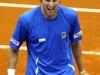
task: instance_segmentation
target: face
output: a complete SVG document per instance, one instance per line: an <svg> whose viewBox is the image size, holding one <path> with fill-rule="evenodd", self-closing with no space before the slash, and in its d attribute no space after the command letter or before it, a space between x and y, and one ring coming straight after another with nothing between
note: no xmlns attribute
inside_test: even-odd
<svg viewBox="0 0 100 75"><path fill-rule="evenodd" d="M54 18L57 14L59 3L60 5L60 0L41 0L42 4L41 2L42 11L45 17L50 18Z"/></svg>

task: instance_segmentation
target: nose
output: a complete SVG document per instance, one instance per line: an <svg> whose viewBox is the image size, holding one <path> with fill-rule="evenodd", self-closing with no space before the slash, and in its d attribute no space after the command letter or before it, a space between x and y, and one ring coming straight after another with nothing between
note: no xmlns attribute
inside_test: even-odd
<svg viewBox="0 0 100 75"><path fill-rule="evenodd" d="M48 5L51 7L54 6L54 2L52 1L50 1Z"/></svg>

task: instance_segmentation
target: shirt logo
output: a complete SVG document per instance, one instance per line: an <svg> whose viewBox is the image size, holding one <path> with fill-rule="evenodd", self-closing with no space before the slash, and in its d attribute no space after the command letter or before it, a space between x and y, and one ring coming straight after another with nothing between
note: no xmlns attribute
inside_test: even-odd
<svg viewBox="0 0 100 75"><path fill-rule="evenodd" d="M74 39L79 37L82 36L82 31L80 31L75 34L74 35Z"/></svg>
<svg viewBox="0 0 100 75"><path fill-rule="evenodd" d="M17 46L21 43L20 42L13 38L11 38L10 41Z"/></svg>
<svg viewBox="0 0 100 75"><path fill-rule="evenodd" d="M61 38L64 39L66 38L66 32L61 32Z"/></svg>
<svg viewBox="0 0 100 75"><path fill-rule="evenodd" d="M46 40L46 38L39 38L39 42L45 42Z"/></svg>

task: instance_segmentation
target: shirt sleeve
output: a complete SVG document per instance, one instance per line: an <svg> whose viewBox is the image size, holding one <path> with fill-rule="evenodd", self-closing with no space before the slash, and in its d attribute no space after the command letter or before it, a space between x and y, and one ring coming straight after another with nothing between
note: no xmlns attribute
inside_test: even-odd
<svg viewBox="0 0 100 75"><path fill-rule="evenodd" d="M72 23L71 24L71 30L69 35L70 39L70 41L74 43L77 42L82 39L82 33L79 22L77 14L75 14L74 17L74 19Z"/></svg>
<svg viewBox="0 0 100 75"><path fill-rule="evenodd" d="M10 40L10 48L14 50L19 50L20 47L25 40L26 42L27 36L27 32L24 22L25 22L23 18L22 17L18 17L20 18L18 19L16 27L14 32Z"/></svg>

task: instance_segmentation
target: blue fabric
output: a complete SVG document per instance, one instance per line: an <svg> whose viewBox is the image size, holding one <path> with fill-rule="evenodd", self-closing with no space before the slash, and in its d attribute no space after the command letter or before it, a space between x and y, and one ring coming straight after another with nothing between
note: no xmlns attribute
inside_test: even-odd
<svg viewBox="0 0 100 75"><path fill-rule="evenodd" d="M59 6L58 10L58 14L56 17L56 18L49 20L51 19L46 19L42 14L40 6L39 6L35 8L27 12L26 12L20 16L18 22L17 21L17 26L14 33L12 37L15 40L15 41L14 42L13 39L10 43L10 47L14 49L14 50L18 50L21 45L24 41L26 41L28 54L28 59L27 64L26 75L36 75L36 69L37 71L37 75L74 75L74 71L73 71L72 67L68 66L68 64L71 64L73 67L73 61L72 54L70 46L70 42L77 42L82 39L82 35L77 34L81 31L79 24L78 19L76 12L71 9L67 8L63 6ZM77 37L74 37L75 33L76 34ZM15 42L16 40L19 44L18 44Z"/></svg>

